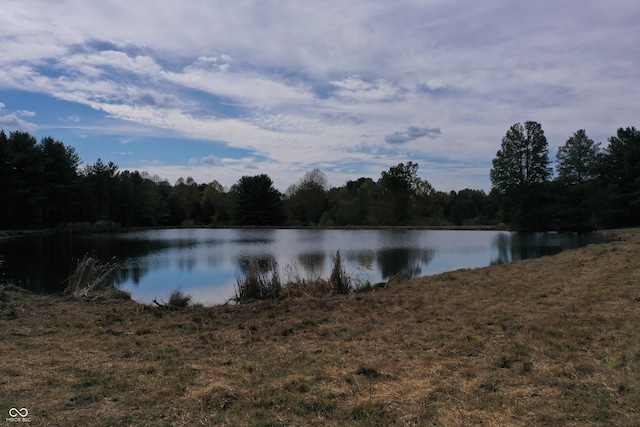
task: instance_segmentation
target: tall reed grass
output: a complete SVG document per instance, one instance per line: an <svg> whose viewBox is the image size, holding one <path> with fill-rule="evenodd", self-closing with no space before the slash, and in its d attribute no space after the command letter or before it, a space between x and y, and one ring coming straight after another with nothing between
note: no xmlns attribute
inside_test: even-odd
<svg viewBox="0 0 640 427"><path fill-rule="evenodd" d="M236 282L236 296L234 299L238 302L248 302L253 300L268 299L275 299L279 298L283 288L280 276L278 264L276 260L270 260L265 268L261 269L255 260L250 260L246 267L243 276L238 276Z"/></svg>
<svg viewBox="0 0 640 427"><path fill-rule="evenodd" d="M118 289L113 286L112 277L117 266L113 259L105 263L87 254L78 262L67 280L67 285L64 291L64 295L70 295L76 297L104 297L130 299L130 293Z"/></svg>
<svg viewBox="0 0 640 427"><path fill-rule="evenodd" d="M236 294L233 301L243 303L259 300L306 296L320 296L334 294L349 294L353 289L351 277L345 272L339 250L333 258L333 267L329 280L318 277L303 277L296 266L288 265L284 267L285 279L283 282L277 261L271 260L262 269L257 262L253 260L248 263L242 274L239 274L236 280Z"/></svg>

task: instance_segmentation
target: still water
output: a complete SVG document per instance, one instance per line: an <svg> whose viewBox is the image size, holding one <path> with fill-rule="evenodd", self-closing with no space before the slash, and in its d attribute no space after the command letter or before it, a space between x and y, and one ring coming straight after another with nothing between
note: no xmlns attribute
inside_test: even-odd
<svg viewBox="0 0 640 427"><path fill-rule="evenodd" d="M567 233L522 233L498 231L436 230L327 230L265 229L172 229L140 231L105 235L59 236L35 236L0 239L0 280L4 283L12 283L40 292L60 292L77 260L88 254L105 261L113 259L119 264L115 282L121 289L131 292L132 299L149 304L154 298L165 300L172 290L179 288L193 297L193 301L209 305L226 302L235 295L236 281L249 261L254 260L263 265L274 259L280 267L282 280L287 280L287 271L303 278L329 277L335 254L339 249L345 270L357 283L385 281L397 274L407 278L435 274L465 268L474 268L555 254L565 249L574 248L598 241L594 235Z"/></svg>

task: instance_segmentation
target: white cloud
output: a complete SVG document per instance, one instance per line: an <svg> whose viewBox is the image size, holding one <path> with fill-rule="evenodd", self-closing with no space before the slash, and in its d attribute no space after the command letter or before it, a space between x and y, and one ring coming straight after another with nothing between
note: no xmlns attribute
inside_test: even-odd
<svg viewBox="0 0 640 427"><path fill-rule="evenodd" d="M62 122L71 122L76 123L81 121L81 118L77 115L69 115L71 116L63 117L58 117L58 120Z"/></svg>
<svg viewBox="0 0 640 427"><path fill-rule="evenodd" d="M578 6L545 0L533 3L465 0L455 1L342 2L335 0L304 4L294 0L242 0L235 2L195 0L183 5L169 0L112 1L98 2L27 0L3 3L0 26L3 54L0 58L0 91L26 91L84 105L105 113L110 123L83 124L83 133L109 131L115 126L132 134L158 135L167 132L190 139L219 141L266 158L270 166L258 165L275 174L287 169L299 174L306 167L323 164L337 169L350 163L364 165L352 173L384 169L405 159L429 163L428 173L460 186L459 176L468 176L449 161L490 163L506 130L515 122L540 120L552 145L561 143L577 129L584 128L598 140L614 133L617 126L636 125L640 55L634 55L640 34L638 2L585 0ZM27 109L4 114L2 122L34 129L43 115L37 107L19 105ZM254 161L232 166L220 159L220 164L236 173L257 165ZM60 120L81 130L75 112L64 113ZM199 153L190 168L211 166Z"/></svg>
<svg viewBox="0 0 640 427"><path fill-rule="evenodd" d="M108 68L116 69L122 71L127 71L141 75L152 75L162 70L151 56L139 55L132 57L124 52L110 50L106 50L95 53L83 54L76 54L64 57L60 59L59 64L72 72L83 71L90 76L95 77L99 77L107 72Z"/></svg>
<svg viewBox="0 0 640 427"><path fill-rule="evenodd" d="M0 116L0 128L6 131L15 131L15 130L31 132L39 128L37 125L24 120L20 118L15 114L7 114L9 115Z"/></svg>
<svg viewBox="0 0 640 427"><path fill-rule="evenodd" d="M10 132L18 130L19 131L23 131L32 132L38 129L38 125L23 119L22 117L35 117L36 113L29 110L18 110L4 115L0 115L0 129ZM0 102L0 111L4 110L6 107L5 103Z"/></svg>
<svg viewBox="0 0 640 427"><path fill-rule="evenodd" d="M207 165L214 166L220 165L221 164L221 160L215 156L211 155L213 156L210 156L204 157L200 159L200 163Z"/></svg>
<svg viewBox="0 0 640 427"><path fill-rule="evenodd" d="M196 89L215 96L231 99L245 106L263 108L271 108L286 105L310 103L314 97L310 92L309 88L302 85L291 85L281 81L274 80L268 75L264 76L250 72L240 73L230 73L217 71L194 66L189 66L179 72L164 72L163 76L170 82L192 89Z"/></svg>
<svg viewBox="0 0 640 427"><path fill-rule="evenodd" d="M369 82L365 81L359 76L351 76L341 80L335 80L330 83L338 89L335 93L335 96L354 102L381 102L390 101L402 96L406 90L400 87L395 86L383 80L379 80L374 82Z"/></svg>
<svg viewBox="0 0 640 427"><path fill-rule="evenodd" d="M390 144L403 144L424 137L435 138L442 134L439 128L433 128L413 126L409 126L406 130L401 131L397 131L391 134L385 136L384 141Z"/></svg>

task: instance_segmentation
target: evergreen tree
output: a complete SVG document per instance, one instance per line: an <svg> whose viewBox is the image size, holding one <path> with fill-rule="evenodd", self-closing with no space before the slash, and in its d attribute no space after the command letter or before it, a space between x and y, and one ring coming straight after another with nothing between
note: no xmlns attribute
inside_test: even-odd
<svg viewBox="0 0 640 427"><path fill-rule="evenodd" d="M42 189L43 195L42 218L44 227L54 227L61 223L65 223L74 221L75 210L79 202L78 197L78 180L77 171L80 160L74 148L65 146L62 142L57 141L50 137L42 138L40 143L43 156L42 173Z"/></svg>
<svg viewBox="0 0 640 427"><path fill-rule="evenodd" d="M576 230L581 230L593 228L592 218L593 214L593 204L595 199L594 190L594 182L597 176L601 152L599 143L595 143L586 134L584 129L576 131L558 150L556 158L558 175L552 193L555 197L552 213L555 223L554 228Z"/></svg>
<svg viewBox="0 0 640 427"><path fill-rule="evenodd" d="M612 227L640 225L640 131L632 127L624 129L619 127L616 136L609 137L609 144L602 157L600 182L601 196L600 216L602 225Z"/></svg>
<svg viewBox="0 0 640 427"><path fill-rule="evenodd" d="M232 204L232 216L236 223L240 225L282 225L284 218L284 212L280 193L273 187L273 183L270 177L265 174L253 176L244 176L231 188Z"/></svg>
<svg viewBox="0 0 640 427"><path fill-rule="evenodd" d="M546 203L548 184L552 172L548 155L548 143L540 124L532 121L527 121L524 125L517 123L512 126L503 137L501 147L493 161L493 167L490 172L490 177L495 195L497 195L497 203L502 212L503 220L515 227L532 229L545 228L546 214L543 209Z"/></svg>

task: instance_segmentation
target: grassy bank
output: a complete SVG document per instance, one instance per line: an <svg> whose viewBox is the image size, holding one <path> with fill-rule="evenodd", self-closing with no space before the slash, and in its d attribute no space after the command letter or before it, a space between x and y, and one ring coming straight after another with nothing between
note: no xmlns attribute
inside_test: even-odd
<svg viewBox="0 0 640 427"><path fill-rule="evenodd" d="M191 307L181 310L167 310L124 300L89 299L35 295L13 287L0 288L0 411L6 418L10 408L27 408L33 425L161 425L344 426L404 425L567 426L598 425L634 426L640 424L640 229L611 231L614 242L509 265L453 272L396 285L370 293L319 298L305 297L232 306Z"/></svg>

